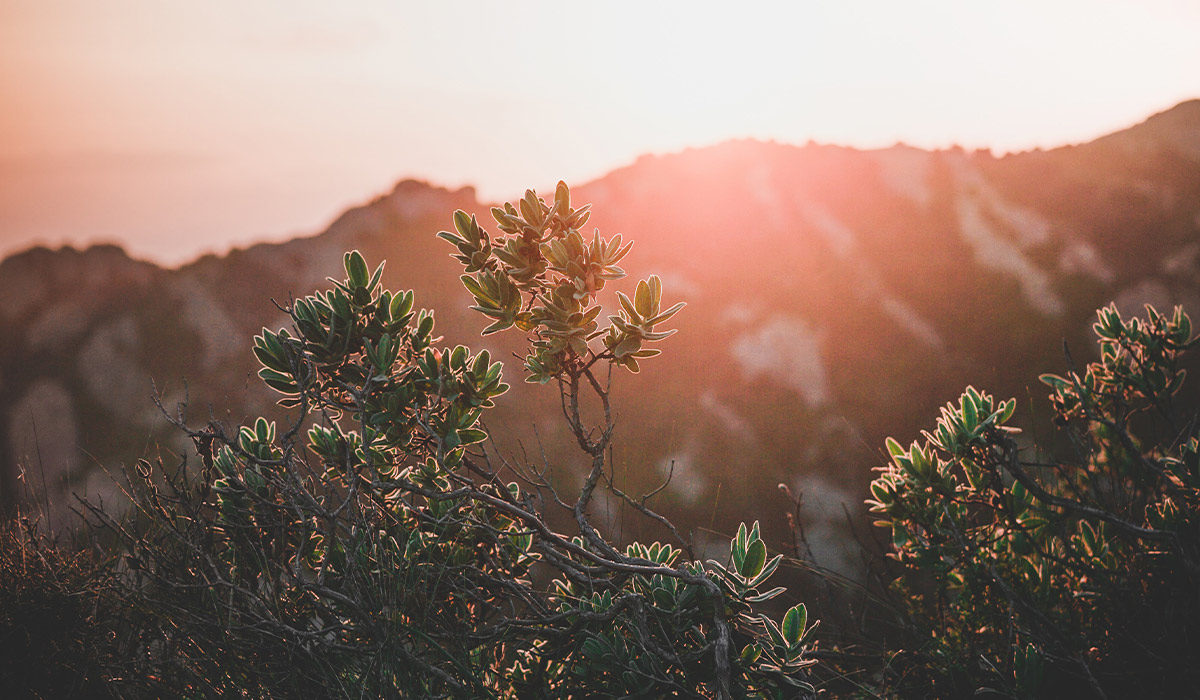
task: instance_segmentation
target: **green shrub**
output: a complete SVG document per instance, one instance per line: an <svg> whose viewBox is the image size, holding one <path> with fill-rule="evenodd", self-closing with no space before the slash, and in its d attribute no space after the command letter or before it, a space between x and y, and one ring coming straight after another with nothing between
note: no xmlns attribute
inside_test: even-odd
<svg viewBox="0 0 1200 700"><path fill-rule="evenodd" d="M484 334L515 327L528 334L527 381L557 385L567 426L590 464L576 495L559 494L542 468L499 460L486 449L485 413L508 388L489 352L439 346L432 313L415 308L412 292L387 292L358 252L345 254L346 279L290 305L291 329L263 332L253 341L262 379L297 416L283 427L261 418L230 436L218 424L192 431L204 469L156 475L143 461L134 487L140 523L130 527L105 519L130 548L130 604L146 612L140 652L166 687L196 695L365 696L794 696L812 691L804 679L812 628L803 605L792 607L778 623L756 609L784 590L763 588L781 558L768 556L757 525L740 528L726 563L694 561L685 543L615 546L588 514L596 491L603 488L674 533L666 519L611 484L610 445L615 429L608 396L612 367L633 370L660 351L647 345L672 334L660 328L683 304L663 310L658 277L643 280L602 328L596 292L625 273L617 266L631 244L578 233L589 211L570 206L568 189L561 183L550 205L530 192L517 204L493 210L502 235L494 239L466 212L454 214L456 233L439 234L456 246L476 309L493 321ZM565 512L574 531L561 532L549 526L547 508ZM591 402L599 417L589 424L583 404Z"/></svg>
<svg viewBox="0 0 1200 700"><path fill-rule="evenodd" d="M1057 460L1022 446L1017 430L1008 425L1017 405L968 387L958 402L944 407L934 429L906 449L892 438L886 444L892 460L871 485L871 509L891 531L892 555L904 569L894 588L908 603L909 649L897 650L889 668L891 689L903 695L955 697L987 688L1003 695L1060 697L1194 694L1200 678L1200 597L1200 437L1196 417L1180 415L1177 395L1184 382L1179 356L1195 344L1189 319L1178 307L1170 318L1147 306L1148 318L1123 320L1113 305L1098 312L1099 360L1065 376L1045 375L1056 422L1065 432L1070 448Z"/></svg>

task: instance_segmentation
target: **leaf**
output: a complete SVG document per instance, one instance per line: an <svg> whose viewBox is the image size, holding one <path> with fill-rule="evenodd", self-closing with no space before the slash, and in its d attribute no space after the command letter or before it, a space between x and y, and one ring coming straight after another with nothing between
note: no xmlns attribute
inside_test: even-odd
<svg viewBox="0 0 1200 700"><path fill-rule="evenodd" d="M555 196L555 202L557 213L561 216L566 216L570 214L570 204L569 189L565 182L560 180L557 185Z"/></svg>
<svg viewBox="0 0 1200 700"><path fill-rule="evenodd" d="M459 440L462 445L468 445L482 442L488 438L488 434L484 430L478 429L463 429L458 431Z"/></svg>
<svg viewBox="0 0 1200 700"><path fill-rule="evenodd" d="M761 572L750 580L747 584L752 588L756 587L764 582L775 572L783 558L783 555L776 555L766 562Z"/></svg>
<svg viewBox="0 0 1200 700"><path fill-rule="evenodd" d="M751 579L757 576L762 572L766 559L766 548L761 539L754 539L749 545L746 551L746 555L741 567L739 567L739 573L746 578Z"/></svg>
<svg viewBox="0 0 1200 700"><path fill-rule="evenodd" d="M969 393L964 393L961 398L962 414L967 431L974 431L978 424L978 410L975 398Z"/></svg>
<svg viewBox="0 0 1200 700"><path fill-rule="evenodd" d="M646 320L646 324L650 326L667 321L687 304L684 302L678 302L669 309L650 319Z"/></svg>
<svg viewBox="0 0 1200 700"><path fill-rule="evenodd" d="M778 647L787 647L788 644L778 626L775 622L765 615L759 615L759 621L763 626L774 645Z"/></svg>
<svg viewBox="0 0 1200 700"><path fill-rule="evenodd" d="M264 443L271 441L273 437L274 429L273 425L269 425L265 418L259 416L255 423L254 431L256 437L259 442Z"/></svg>
<svg viewBox="0 0 1200 700"><path fill-rule="evenodd" d="M373 291L381 278L386 262L383 260L372 275L366 287L368 291Z"/></svg>
<svg viewBox="0 0 1200 700"><path fill-rule="evenodd" d="M632 335L621 340L612 350L614 357L621 359L640 350L641 346L640 340Z"/></svg>
<svg viewBox="0 0 1200 700"><path fill-rule="evenodd" d="M356 288L366 288L369 278L369 271L365 260L359 251L355 250L345 254L344 265L351 285Z"/></svg>
<svg viewBox="0 0 1200 700"><path fill-rule="evenodd" d="M761 648L756 643L746 644L740 655L742 663L748 666L754 663L761 656L762 652Z"/></svg>
<svg viewBox="0 0 1200 700"><path fill-rule="evenodd" d="M286 362L277 357L266 348L258 345L253 348L253 353L262 364L267 367L279 371L286 371L288 368Z"/></svg>
<svg viewBox="0 0 1200 700"><path fill-rule="evenodd" d="M1039 375L1038 380L1056 390L1069 385L1069 383L1066 379L1054 374L1047 373Z"/></svg>
<svg viewBox="0 0 1200 700"><path fill-rule="evenodd" d="M801 603L788 610L783 619L782 632L789 645L794 645L799 642L803 635L804 630L807 624L807 610L805 604Z"/></svg>
<svg viewBox="0 0 1200 700"><path fill-rule="evenodd" d="M660 304L661 298L661 280L658 275L651 275L648 279L648 285L649 287L651 310L657 309Z"/></svg>
<svg viewBox="0 0 1200 700"><path fill-rule="evenodd" d="M259 369L258 375L264 382L269 387L284 394L296 394L299 390L293 379L289 376L268 368Z"/></svg>
<svg viewBox="0 0 1200 700"><path fill-rule="evenodd" d="M651 315L651 306L650 288L644 279L638 283L635 290L634 305L639 318L644 318Z"/></svg>
<svg viewBox="0 0 1200 700"><path fill-rule="evenodd" d="M605 655L607 649L607 645L603 644L597 637L590 637L585 639L582 645L582 650L585 657L589 657L593 659L597 659Z"/></svg>
<svg viewBox="0 0 1200 700"><path fill-rule="evenodd" d="M731 548L731 557L734 569L739 572L742 570L744 564L746 553L746 549L744 545L739 546L736 540Z"/></svg>
<svg viewBox="0 0 1200 700"><path fill-rule="evenodd" d="M777 586L763 593L748 597L745 599L747 603L757 603L766 601L774 598L786 592L788 588L780 586Z"/></svg>
<svg viewBox="0 0 1200 700"><path fill-rule="evenodd" d="M624 311L629 315L630 319L633 323L641 323L641 317L638 313L633 302L622 292L618 291L617 296Z"/></svg>
<svg viewBox="0 0 1200 700"><path fill-rule="evenodd" d="M475 238L474 234L477 224L473 216L462 210L456 210L453 216L455 227L465 240L469 241Z"/></svg>

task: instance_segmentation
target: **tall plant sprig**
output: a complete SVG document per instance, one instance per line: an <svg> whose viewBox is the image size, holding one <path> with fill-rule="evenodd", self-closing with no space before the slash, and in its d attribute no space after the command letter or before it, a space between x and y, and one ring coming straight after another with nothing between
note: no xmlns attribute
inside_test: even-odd
<svg viewBox="0 0 1200 700"><path fill-rule="evenodd" d="M751 615L755 605L784 593L784 589L758 590L778 566L778 557L767 561L757 522L749 535L744 525L732 543L729 566L714 561L675 563L681 551L656 543L648 547L634 542L623 553L606 540L589 519L588 508L596 489L602 485L638 512L666 526L691 556L690 546L667 519L646 505L648 495L635 499L614 486L608 461L615 424L610 399L611 367L621 367L637 374L640 362L660 354L659 348L647 347L677 332L660 328L685 306L682 301L663 309L661 279L655 274L637 283L632 298L618 290L619 308L601 328L599 294L608 283L626 276L619 265L633 246L618 234L606 239L597 228L588 239L580 230L590 217L590 204L572 208L569 187L560 181L550 204L529 189L521 200L491 209L500 233L494 238L472 215L460 210L454 214L455 231L437 234L458 249L452 256L466 268L460 280L476 301L472 308L491 320L482 335L515 328L526 333L530 344L524 362L527 383L558 383L563 413L581 449L591 458L583 485L573 503L561 499L550 482L536 472L529 480L536 488L551 491L553 501L571 512L579 530L578 544L607 565L628 573L603 595L588 581L569 575L554 583L563 613L616 611L633 592L643 592L675 615L675 625L692 617L682 630L659 629L659 634L623 626L619 615L598 637L590 637L583 651L626 665L619 679L631 692L643 692L645 677L665 678L657 668L639 666L639 656L662 662L662 654L643 653L664 643L678 668L691 668L697 679L712 673L715 695L726 696L735 689L734 678L771 688L810 689L799 671L809 664L807 612L801 603L787 612L782 628L763 615ZM599 400L601 416L594 425L586 421L579 406L587 393ZM610 368L602 382L596 371L597 364L607 362ZM565 572L590 562L566 560ZM734 654L736 637L742 653Z"/></svg>
<svg viewBox="0 0 1200 700"><path fill-rule="evenodd" d="M654 274L637 284L633 299L618 291L621 306L617 314L608 316L609 325L601 328L598 319L602 312L597 296L607 283L625 277L625 271L618 265L630 251L633 241L623 242L621 233L606 240L596 228L589 240L580 230L590 217L590 205L572 208L568 186L560 181L552 203L545 202L530 189L516 205L509 203L491 210L501 235L494 239L472 215L460 210L453 215L456 232L442 231L438 235L459 249L454 257L466 267L461 281L477 302L473 308L494 321L482 333L486 335L514 327L530 333L531 346L525 361L528 382L545 383L555 379L568 382L588 375L596 362L609 361L637 373L640 361L658 355L660 351L645 344L663 340L677 331L656 329L686 305L681 301L663 310L661 280Z"/></svg>
<svg viewBox="0 0 1200 700"><path fill-rule="evenodd" d="M524 361L527 383L558 382L563 413L580 448L589 455L591 463L581 491L570 506L555 494L554 501L569 507L587 545L608 556L624 557L596 531L588 515L588 506L604 477L615 424L610 399L610 372L602 382L593 369L602 360L638 372L638 361L659 354L657 349L642 348L643 343L661 340L676 332L654 330L685 306L683 302L661 311L661 280L653 275L637 284L634 301L619 293L622 308L605 329L596 321L602 312L597 296L607 282L626 276L619 264L633 247L618 234L607 240L596 229L588 243L579 230L590 218L590 205L572 208L568 186L560 181L550 205L528 189L521 200L491 209L501 234L494 239L473 216L459 209L453 217L457 233L442 231L437 235L456 246L458 252L452 256L466 267L461 281L477 302L472 308L493 321L481 332L486 335L515 327L528 333L529 349ZM597 426L587 423L580 409L585 392L597 397L603 414ZM667 519L645 506L646 501L612 490L640 512L666 525ZM553 488L546 480L538 480L539 487Z"/></svg>

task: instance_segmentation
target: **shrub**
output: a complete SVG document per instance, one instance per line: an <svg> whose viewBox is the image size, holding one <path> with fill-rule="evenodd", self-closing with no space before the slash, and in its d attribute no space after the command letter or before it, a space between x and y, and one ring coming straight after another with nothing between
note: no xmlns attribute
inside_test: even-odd
<svg viewBox="0 0 1200 700"><path fill-rule="evenodd" d="M0 523L0 695L7 697L108 697L107 675L122 667L108 594L111 583L106 564L92 557L89 551L74 551L51 543L38 533L33 522L24 517Z"/></svg>
<svg viewBox="0 0 1200 700"><path fill-rule="evenodd" d="M264 331L253 341L262 379L297 416L284 428L261 417L230 436L218 424L190 431L204 468L157 474L142 461L134 491L141 524L128 527L97 514L130 548L131 601L148 612L141 651L165 686L192 694L431 696L788 696L812 691L804 679L812 628L803 604L789 609L778 623L756 608L784 590L763 588L781 559L768 556L757 525L739 528L727 563L694 561L685 542L615 545L593 524L588 510L597 489L606 489L673 533L667 520L611 483L608 455L615 428L608 396L612 367L632 370L660 351L647 346L672 334L660 328L683 304L663 309L658 277L641 281L602 328L596 292L625 273L617 266L632 244L579 233L589 208L571 208L567 187L561 183L550 205L530 192L517 204L493 210L502 235L493 240L471 215L455 213L455 232L438 234L455 245L477 310L493 321L484 334L515 327L529 334L526 381L557 385L567 426L590 463L581 488L571 499L559 493L541 468L502 461L483 448L488 436L482 417L505 390L501 365L487 353L439 346L432 313L414 308L413 293L382 290L382 264L372 272L358 251L345 254L345 280L290 304L291 330ZM568 513L574 532L559 532L548 524L546 506ZM597 404L599 417L589 424L583 404Z"/></svg>
<svg viewBox="0 0 1200 700"><path fill-rule="evenodd" d="M1147 306L1148 319L1122 319L1113 305L1098 312L1099 360L1065 376L1045 375L1056 424L1064 430L1070 447L1059 460L1021 449L1017 430L1008 425L1017 405L968 387L958 402L944 407L934 429L906 448L889 438L890 461L871 485L870 508L891 531L892 555L904 568L894 587L908 603L911 648L895 654L890 670L892 687L901 694L950 696L988 689L1011 696L1071 696L1193 693L1200 676L1195 661L1200 653L1200 498L1200 434L1195 416L1179 415L1177 395L1184 381L1179 356L1195 344L1189 319L1178 307L1170 318Z"/></svg>

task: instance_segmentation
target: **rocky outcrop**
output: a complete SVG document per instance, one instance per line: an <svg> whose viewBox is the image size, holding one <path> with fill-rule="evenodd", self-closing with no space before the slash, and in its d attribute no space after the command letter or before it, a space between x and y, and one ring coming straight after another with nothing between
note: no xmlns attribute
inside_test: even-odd
<svg viewBox="0 0 1200 700"><path fill-rule="evenodd" d="M49 499L60 523L66 521L65 508L71 503L64 485L75 483L81 472L96 466L86 458L86 448L107 442L97 437L109 425L133 417L134 389L141 386L148 395L145 358L140 351L138 316L142 308L140 301L158 285L166 272L149 263L133 260L116 246L96 246L83 251L67 248L57 251L34 249L0 262L0 374L6 378L0 386L0 505L10 510L16 497L45 483L53 498ZM22 479L36 469L36 481Z"/></svg>

